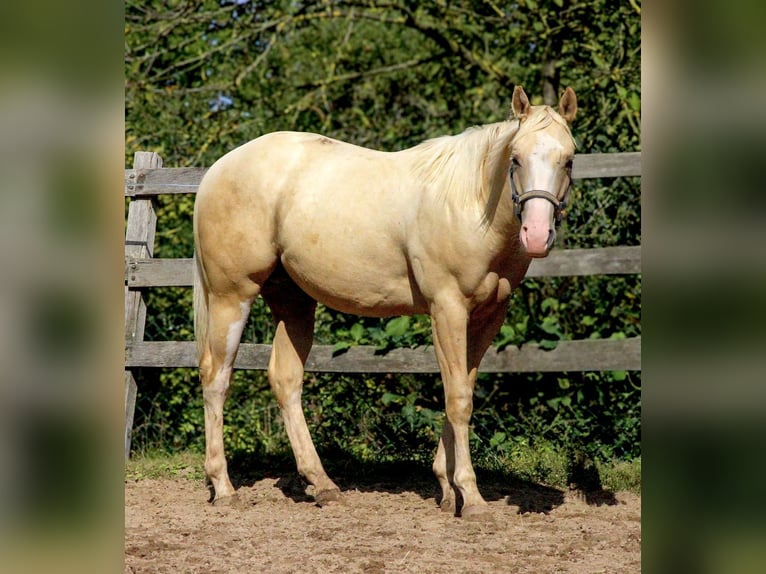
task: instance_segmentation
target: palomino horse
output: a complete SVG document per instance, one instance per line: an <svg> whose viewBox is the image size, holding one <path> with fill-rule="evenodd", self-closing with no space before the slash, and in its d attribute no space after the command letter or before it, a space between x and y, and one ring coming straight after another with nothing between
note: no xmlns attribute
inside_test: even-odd
<svg viewBox="0 0 766 574"><path fill-rule="evenodd" d="M312 345L316 301L342 312L377 317L426 313L431 315L434 346L443 379L447 411L433 466L442 490L441 508L462 516L482 515L488 508L478 490L469 452L469 421L472 411L472 394L480 361L504 320L511 291L523 278L532 258L546 256L555 238L555 227L568 196L575 143L568 127L576 113L576 95L567 87L556 111L547 106L532 106L519 85L512 97L512 119L470 129L459 135L436 138L409 149L391 153L370 150L314 134L281 132L264 135L226 154L209 169L199 187L194 214L195 257L194 304L206 427L206 471L215 490L214 503L231 501L236 492L229 479L223 445L223 407L242 331L255 298L261 294L271 309L276 325L268 372L300 474L314 487L318 505L340 500L340 491L324 470L309 433L301 405L304 365Z"/></svg>

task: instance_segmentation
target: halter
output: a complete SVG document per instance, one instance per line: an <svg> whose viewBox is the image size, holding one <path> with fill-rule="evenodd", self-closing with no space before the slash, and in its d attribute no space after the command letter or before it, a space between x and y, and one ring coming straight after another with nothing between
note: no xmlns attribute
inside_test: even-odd
<svg viewBox="0 0 766 574"><path fill-rule="evenodd" d="M520 194L516 192L515 173L515 167L512 162L509 172L509 176L511 184L512 198L514 205L514 212L517 218L521 221L521 213L525 202L534 198L541 198L550 202L554 207L554 216L555 226L558 227L563 219L563 210L567 204L572 185L572 180L570 175L569 180L569 184L562 200L560 200L552 193L546 190L528 190Z"/></svg>

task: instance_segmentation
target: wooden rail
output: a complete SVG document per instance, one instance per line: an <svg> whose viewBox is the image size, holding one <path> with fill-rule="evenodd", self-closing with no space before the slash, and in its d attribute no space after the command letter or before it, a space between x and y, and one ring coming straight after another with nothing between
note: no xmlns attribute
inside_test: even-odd
<svg viewBox="0 0 766 574"><path fill-rule="evenodd" d="M489 373L636 370L641 370L641 354L640 337L622 339L560 341L555 349L546 350L533 343L521 347L509 346L500 351L493 347L486 354L480 366L480 371ZM438 364L432 347L396 348L381 354L374 346L354 346L334 356L332 345L314 345L310 353L305 367L308 372L363 373L439 373ZM126 367L197 367L196 344L192 342L136 342L126 348ZM261 344L241 344L234 367L238 369L266 370L272 346Z"/></svg>
<svg viewBox="0 0 766 574"><path fill-rule="evenodd" d="M153 255L156 218L151 197L161 194L195 193L207 168L162 168L162 159L152 152L136 152L133 169L125 171L125 196L130 198L126 230L125 255L125 387L126 399L125 456L129 456L131 435L137 388L131 369L140 367L185 368L198 366L194 341L144 341L146 310L141 291L154 287L187 287L192 285L192 259L154 259ZM560 341L554 350L545 350L533 344L489 350L480 366L482 372L540 372L641 370L641 337L622 339ZM331 345L315 345L307 359L306 370L310 372L365 373L438 373L438 367L432 347L398 348L382 353L369 346L354 347L335 355ZM534 260L526 277L638 274L641 270L641 246L621 246L595 249L577 249L553 251L547 258ZM576 155L573 169L574 179L641 176L641 157L639 152ZM241 344L235 367L239 369L266 369L272 346L259 344Z"/></svg>
<svg viewBox="0 0 766 574"><path fill-rule="evenodd" d="M553 251L546 258L533 260L525 277L549 277L622 274L640 274L641 264L641 246L621 246L615 247ZM175 259L125 258L125 284L132 288L192 286L192 258Z"/></svg>
<svg viewBox="0 0 766 574"><path fill-rule="evenodd" d="M132 197L149 197L161 194L176 194L195 193L198 185L208 168L171 168L157 169L141 165L125 172L125 195ZM641 152L626 152L624 153L592 154L579 154L574 157L572 177L578 179L637 176L641 176Z"/></svg>

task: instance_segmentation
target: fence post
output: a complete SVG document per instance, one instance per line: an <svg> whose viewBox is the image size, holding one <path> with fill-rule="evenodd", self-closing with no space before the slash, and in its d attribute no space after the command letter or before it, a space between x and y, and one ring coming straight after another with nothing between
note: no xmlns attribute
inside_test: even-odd
<svg viewBox="0 0 766 574"><path fill-rule="evenodd" d="M157 218L151 199L134 199L129 204L126 230L125 247L125 338L126 347L131 342L143 341L146 315L146 307L140 290L128 287L128 282L133 260L153 257ZM125 459L129 459L137 390L135 379L131 370L125 369ZM133 170L158 168L162 167L162 158L154 152L135 152Z"/></svg>

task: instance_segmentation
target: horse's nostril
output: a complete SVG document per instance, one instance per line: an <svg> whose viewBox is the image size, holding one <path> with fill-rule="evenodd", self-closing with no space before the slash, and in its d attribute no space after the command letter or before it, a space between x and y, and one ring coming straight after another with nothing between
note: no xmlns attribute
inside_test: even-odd
<svg viewBox="0 0 766 574"><path fill-rule="evenodd" d="M548 239L547 244L547 249L553 248L552 247L556 238L556 232L555 228L550 228L549 231Z"/></svg>

